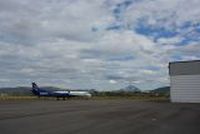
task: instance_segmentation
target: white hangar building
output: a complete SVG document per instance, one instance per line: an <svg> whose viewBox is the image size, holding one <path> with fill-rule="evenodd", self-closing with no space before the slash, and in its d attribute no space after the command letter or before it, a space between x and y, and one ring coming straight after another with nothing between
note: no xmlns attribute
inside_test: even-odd
<svg viewBox="0 0 200 134"><path fill-rule="evenodd" d="M170 96L171 102L177 102L196 103L200 103L200 60L195 60L193 61L188 61L174 62L170 62L169 65L170 85Z"/></svg>

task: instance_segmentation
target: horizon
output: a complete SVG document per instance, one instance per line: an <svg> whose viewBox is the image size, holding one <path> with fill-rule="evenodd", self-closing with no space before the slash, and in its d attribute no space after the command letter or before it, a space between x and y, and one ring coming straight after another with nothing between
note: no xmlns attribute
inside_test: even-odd
<svg viewBox="0 0 200 134"><path fill-rule="evenodd" d="M0 6L0 87L5 87L28 86L33 81L37 81L39 85L61 87L68 87L74 89L86 89L90 88L99 89L110 89L115 90L126 86L130 84L142 89L147 90L165 86L169 86L168 64L173 61L200 60L200 1L196 0L94 0L45 0L41 1L27 0L1 0Z"/></svg>
<svg viewBox="0 0 200 134"><path fill-rule="evenodd" d="M153 89L147 89L149 90L143 89L141 89L133 85L127 85L127 86L116 89L96 89L92 88L84 89L79 88L81 89L77 89L73 88L75 89L64 87L65 88L61 87L54 86L50 86L46 85L48 86L39 86L40 88L44 88L48 89L49 88L54 88L60 90L84 90L82 91L87 90L92 90L100 92L104 92L105 90L105 92L109 91L113 91L126 90L129 86L133 86L134 88L133 90L137 89L135 90L145 91L149 91L162 88L169 87L171 86L164 86ZM11 88L13 89L18 88L33 88L30 86L16 86L14 87L0 87L0 89L4 89Z"/></svg>

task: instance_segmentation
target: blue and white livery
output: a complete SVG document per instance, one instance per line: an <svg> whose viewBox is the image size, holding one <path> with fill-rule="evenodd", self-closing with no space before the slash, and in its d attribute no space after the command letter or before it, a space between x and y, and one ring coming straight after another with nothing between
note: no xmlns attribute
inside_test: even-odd
<svg viewBox="0 0 200 134"><path fill-rule="evenodd" d="M64 90L51 91L41 88L40 89L34 81L32 84L32 93L37 96L40 97L56 97L58 101L60 99L58 98L63 98L64 101L66 99L64 98L77 97L85 97L90 98L92 95L87 91L80 91Z"/></svg>

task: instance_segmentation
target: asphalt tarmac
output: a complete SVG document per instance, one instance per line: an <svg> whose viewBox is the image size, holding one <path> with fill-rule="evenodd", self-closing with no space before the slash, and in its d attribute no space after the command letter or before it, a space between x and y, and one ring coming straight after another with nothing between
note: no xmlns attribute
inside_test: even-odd
<svg viewBox="0 0 200 134"><path fill-rule="evenodd" d="M5 101L0 101L0 134L200 134L200 104L177 104L166 102L145 102L130 100L122 100L118 99L116 100L79 100L59 101L49 100Z"/></svg>

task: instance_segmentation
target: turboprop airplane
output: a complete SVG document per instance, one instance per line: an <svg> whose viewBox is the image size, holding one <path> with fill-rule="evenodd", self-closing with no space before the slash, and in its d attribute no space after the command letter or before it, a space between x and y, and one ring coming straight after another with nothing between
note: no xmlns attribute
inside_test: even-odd
<svg viewBox="0 0 200 134"><path fill-rule="evenodd" d="M85 97L90 98L92 95L87 91L78 91L66 90L62 90L50 91L46 89L41 88L40 89L34 81L32 84L32 93L37 96L40 97L56 97L58 101L60 99L58 98L63 98L64 101L66 99L64 98L77 97Z"/></svg>

